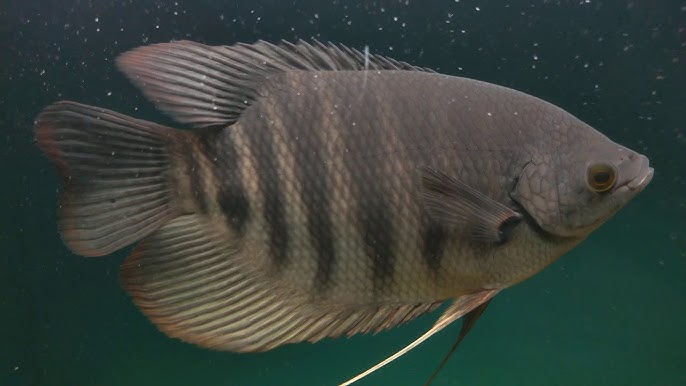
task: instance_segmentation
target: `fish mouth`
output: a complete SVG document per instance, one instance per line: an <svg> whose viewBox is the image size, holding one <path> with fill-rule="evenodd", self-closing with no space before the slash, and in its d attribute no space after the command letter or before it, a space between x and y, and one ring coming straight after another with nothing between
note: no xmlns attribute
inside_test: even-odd
<svg viewBox="0 0 686 386"><path fill-rule="evenodd" d="M643 190L650 182L654 174L654 169L649 166L649 161L647 157L642 156L641 163L637 177L628 182L627 187L632 190Z"/></svg>

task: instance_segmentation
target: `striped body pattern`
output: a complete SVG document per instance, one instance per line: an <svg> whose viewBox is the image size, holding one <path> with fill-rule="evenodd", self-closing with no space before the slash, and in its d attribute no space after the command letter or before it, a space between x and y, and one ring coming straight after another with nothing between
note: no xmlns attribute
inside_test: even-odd
<svg viewBox="0 0 686 386"><path fill-rule="evenodd" d="M488 83L446 75L340 45L302 42L277 45L264 42L213 47L191 42L173 42L134 49L118 58L118 65L155 105L192 130L176 130L103 109L62 101L46 108L35 123L38 143L67 180L63 189L60 229L67 245L78 255L103 256L138 241L137 247L121 266L122 283L137 305L164 333L204 347L243 352L268 350L284 344L389 329L436 308L447 299L453 302L436 324L441 326L467 314L460 340L496 293L535 274L583 240L649 183L653 173L646 157L621 146L558 107L524 93Z"/></svg>
<svg viewBox="0 0 686 386"><path fill-rule="evenodd" d="M424 302L480 289L484 282L506 284L505 278L488 275L482 264L490 248L467 242L428 217L422 207L418 167L426 164L441 169L449 167L469 179L481 173L511 177L511 170L522 169L527 155L517 155L508 147L516 138L493 138L495 133L484 132L481 138L463 136L458 129L460 116L450 117L450 101L441 106L420 93L408 95L407 90L425 90L426 95L443 91L454 100L461 96L448 77L422 72L411 73L413 79L402 73L312 73L296 72L271 81L261 91L259 102L248 108L237 123L216 133L198 135L203 148L193 153L204 160L213 177L194 189L210 193L199 202L201 207L212 201L217 215L248 243L264 246L265 252L260 265L315 296L338 301L347 300L350 304L369 303L375 300ZM471 181L499 199L507 199L515 180L509 177L494 181ZM475 99L474 106L497 103L486 95L480 97L467 88L464 93ZM368 89L361 90L365 76ZM427 111L428 120L420 114Z"/></svg>

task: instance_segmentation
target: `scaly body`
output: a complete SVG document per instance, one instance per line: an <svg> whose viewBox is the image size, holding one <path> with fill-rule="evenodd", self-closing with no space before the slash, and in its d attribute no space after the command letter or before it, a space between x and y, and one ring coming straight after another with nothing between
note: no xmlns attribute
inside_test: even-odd
<svg viewBox="0 0 686 386"><path fill-rule="evenodd" d="M301 43L276 46L264 42L230 47L210 47L188 41L138 48L119 57L118 65L158 107L196 130L183 132L89 106L64 101L46 108L37 121L37 141L66 177L60 226L65 241L76 254L102 256L140 240L140 244L122 266L122 282L140 308L165 333L202 346L235 351L263 351L285 344L390 328L432 310L447 299L456 301L440 319L451 320L471 312L470 327L494 294L533 275L580 242L646 186L654 174L645 157L619 145L561 109L524 93L474 80L444 75L382 57L364 55L343 46Z"/></svg>

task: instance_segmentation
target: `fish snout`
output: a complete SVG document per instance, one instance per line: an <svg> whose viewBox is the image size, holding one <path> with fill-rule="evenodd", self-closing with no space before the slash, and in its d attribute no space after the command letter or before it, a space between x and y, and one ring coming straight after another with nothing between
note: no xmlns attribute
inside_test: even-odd
<svg viewBox="0 0 686 386"><path fill-rule="evenodd" d="M640 155L636 155L636 159L632 162L636 165L636 172L634 177L628 181L626 185L629 189L633 190L637 190L642 191L650 182L654 174L654 170L649 164L649 160L646 156Z"/></svg>

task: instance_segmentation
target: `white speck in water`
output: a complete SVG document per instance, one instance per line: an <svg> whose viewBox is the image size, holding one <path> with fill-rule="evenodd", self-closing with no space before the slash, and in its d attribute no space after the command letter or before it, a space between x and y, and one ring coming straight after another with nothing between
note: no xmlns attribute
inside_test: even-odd
<svg viewBox="0 0 686 386"><path fill-rule="evenodd" d="M396 16L394 16L393 19L396 23L398 21L398 17Z"/></svg>
<svg viewBox="0 0 686 386"><path fill-rule="evenodd" d="M491 112L487 112L488 117L489 116L492 116L492 113Z"/></svg>
<svg viewBox="0 0 686 386"><path fill-rule="evenodd" d="M112 94L111 90L110 92L109 90L107 93L107 96L111 96Z"/></svg>
<svg viewBox="0 0 686 386"><path fill-rule="evenodd" d="M96 17L94 20L96 23L99 22L99 17Z"/></svg>
<svg viewBox="0 0 686 386"><path fill-rule="evenodd" d="M478 7L475 7L476 12L477 11L480 11L480 7L476 6Z"/></svg>

